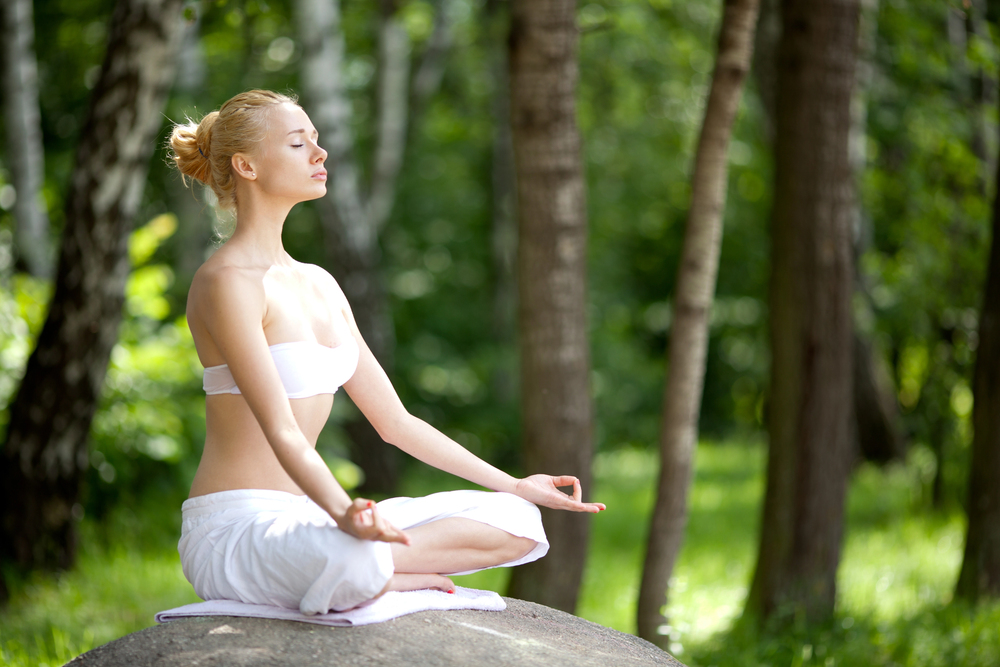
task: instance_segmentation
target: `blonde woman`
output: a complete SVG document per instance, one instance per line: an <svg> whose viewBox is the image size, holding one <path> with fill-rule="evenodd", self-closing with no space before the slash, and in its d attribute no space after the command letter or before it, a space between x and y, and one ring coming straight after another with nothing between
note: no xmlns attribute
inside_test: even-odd
<svg viewBox="0 0 1000 667"><path fill-rule="evenodd" d="M222 207L236 212L234 235L196 272L188 297L187 318L205 374L207 438L184 512L179 552L185 574L201 597L277 605L312 613L350 609L389 590L436 589L453 592L449 575L524 563L543 557L548 547L536 504L569 511L599 512L603 504L581 502L580 482L575 477L540 475L517 479L484 462L428 424L408 413L358 330L346 298L334 278L322 268L295 261L283 248L281 237L285 217L295 204L326 194L325 151L307 114L290 96L257 90L237 95L198 123L175 125L170 141L172 156L181 173L211 186ZM360 497L351 501L314 448L329 415L337 388L342 387L386 441L431 465L495 491L455 491L416 499L396 498L376 504ZM572 496L557 490L570 485Z"/></svg>

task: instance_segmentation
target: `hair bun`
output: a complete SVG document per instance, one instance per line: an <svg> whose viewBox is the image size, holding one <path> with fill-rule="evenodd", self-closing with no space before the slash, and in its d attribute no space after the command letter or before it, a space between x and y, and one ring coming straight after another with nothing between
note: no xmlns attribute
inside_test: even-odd
<svg viewBox="0 0 1000 667"><path fill-rule="evenodd" d="M197 124L190 120L185 123L175 125L169 140L171 150L170 157L175 163L182 175L193 178L207 185L211 185L211 166L208 156L208 151L211 127L219 113L213 112Z"/></svg>
<svg viewBox="0 0 1000 667"><path fill-rule="evenodd" d="M282 104L297 104L294 97L264 90L252 90L234 96L219 109L208 114L198 123L191 121L175 125L169 139L170 157L184 177L191 177L211 187L217 198L219 207L228 210L235 209L237 182L230 162L236 153L254 154L267 132L267 115L273 107Z"/></svg>

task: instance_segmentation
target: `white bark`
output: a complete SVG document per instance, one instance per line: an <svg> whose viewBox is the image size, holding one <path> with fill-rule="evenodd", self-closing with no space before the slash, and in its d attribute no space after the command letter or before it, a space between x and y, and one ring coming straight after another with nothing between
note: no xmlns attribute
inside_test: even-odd
<svg viewBox="0 0 1000 667"><path fill-rule="evenodd" d="M379 29L379 58L377 140L372 173L372 182L368 204L368 217L376 235L389 218L395 198L396 181L402 166L406 142L408 115L410 44L405 28L394 11L383 14Z"/></svg>
<svg viewBox="0 0 1000 667"><path fill-rule="evenodd" d="M439 0L435 17L434 28L425 47L420 63L414 75L411 90L412 107L414 111L418 111L424 102L432 96L438 89L443 76L447 53L451 48L453 34L450 21L451 7L455 0Z"/></svg>
<svg viewBox="0 0 1000 667"><path fill-rule="evenodd" d="M31 274L41 277L51 277L53 269L53 248L49 236L49 221L42 195L44 180L44 155L38 97L37 66L33 45L34 35L32 0L4 0L1 4L3 32L3 68L4 117L7 133L7 145L12 184L17 194L13 212L16 222L15 246Z"/></svg>
<svg viewBox="0 0 1000 667"><path fill-rule="evenodd" d="M330 176L330 188L327 197L336 212L343 242L358 251L370 247L375 239L366 223L357 167L353 155L354 140L351 129L352 112L343 76L345 45L340 22L340 9L338 0L296 0L295 9L299 35L303 46L302 71L302 87L309 105L310 115L329 154L327 164Z"/></svg>
<svg viewBox="0 0 1000 667"><path fill-rule="evenodd" d="M328 151L329 189L326 197L317 203L325 233L329 260L354 309L358 325L381 364L391 373L394 339L387 299L379 269L378 233L390 216L394 202L397 180L404 158L409 117L410 43L392 0L381 2L375 149L369 187L363 188L351 130L352 111L344 80L345 45L341 25L339 0L295 0L295 13L303 46L302 83L304 97L323 144ZM363 419L345 425L354 445L354 457L366 472L366 490L390 492L396 481L394 454Z"/></svg>

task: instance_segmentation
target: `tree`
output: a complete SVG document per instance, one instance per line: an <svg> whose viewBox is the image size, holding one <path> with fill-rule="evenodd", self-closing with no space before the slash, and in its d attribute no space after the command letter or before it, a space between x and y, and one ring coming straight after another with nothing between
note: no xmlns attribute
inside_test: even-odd
<svg viewBox="0 0 1000 667"><path fill-rule="evenodd" d="M758 560L746 608L751 617L768 617L789 611L802 612L810 619L832 614L842 537L845 494L851 459L852 379L852 173L848 154L859 10L858 0L785 0L782 7L782 35L779 47L775 161L775 186L771 236L770 331L772 361L768 422L769 440L768 471Z"/></svg>
<svg viewBox="0 0 1000 667"><path fill-rule="evenodd" d="M49 238L49 223L47 211L41 199L44 176L44 156L38 96L37 67L33 45L34 35L32 0L10 0L2 5L0 23L4 27L3 54L3 66L4 114L11 174L17 196L14 206L14 216L16 220L16 243L21 259L32 274L41 277L51 277L53 263Z"/></svg>
<svg viewBox="0 0 1000 667"><path fill-rule="evenodd" d="M663 610L669 581L682 541L687 518L687 497L691 479L693 451L696 446L708 340L708 326L718 270L728 173L727 154L732 128L751 61L759 0L730 0L725 2L718 40L717 55L692 175L692 192L674 301L660 440L661 463L656 501L651 519L637 611L638 635L657 644L666 639L657 629L667 621Z"/></svg>
<svg viewBox="0 0 1000 667"><path fill-rule="evenodd" d="M10 420L0 464L0 559L25 567L68 567L75 558L74 508L79 498L81 480L88 463L87 437L121 319L125 280L129 269L127 238L140 203L150 156L173 75L173 63L181 25L182 0L119 0L112 17L106 54L90 103L66 201L64 231L49 312L17 394L10 406Z"/></svg>
<svg viewBox="0 0 1000 667"><path fill-rule="evenodd" d="M489 41L489 70L494 82L491 104L493 120L493 137L491 161L492 208L491 223L491 258L494 280L492 325L495 341L513 346L516 340L517 279L516 274L517 222L515 214L515 178L510 116L510 91L507 52L507 37L510 28L508 3L497 0L488 0L484 13L485 32ZM495 371L493 386L497 400L505 404L513 404L515 391L514 373L506 366L499 366Z"/></svg>
<svg viewBox="0 0 1000 667"><path fill-rule="evenodd" d="M995 195L993 210L993 232L984 298L979 321L979 342L977 347L973 383L973 436L967 508L968 522L964 555L955 593L956 597L974 601L981 597L1000 598L1000 195ZM996 176L1000 184L1000 170Z"/></svg>
<svg viewBox="0 0 1000 667"><path fill-rule="evenodd" d="M575 98L578 80L576 10L575 0L515 0L511 7L510 56L511 118L515 163L518 227L518 279L523 451L527 473L575 474L589 490L592 449L592 410L589 381L590 361L586 315L586 227L585 196ZM586 515L543 510L543 517L551 545L549 557L514 570L509 594L571 612L575 609L590 530Z"/></svg>
<svg viewBox="0 0 1000 667"><path fill-rule="evenodd" d="M900 428L899 406L886 363L873 341L869 323L874 319L870 304L872 300L863 276L856 271L856 288L866 307L866 315L856 319L852 366L854 373L854 435L856 450L862 459L879 463L902 459L905 454L906 443ZM855 93L851 104L852 122L849 144L849 153L856 180L860 179L866 166L867 116L869 90L874 68L875 35L877 27L878 0L862 0ZM777 95L777 48L781 34L780 0L762 0L759 24L755 41L754 74L761 99L766 111L766 131L772 144L774 140ZM870 248L873 224L857 200L854 209L855 228L859 230L855 240L854 257L860 257Z"/></svg>
<svg viewBox="0 0 1000 667"><path fill-rule="evenodd" d="M391 373L395 341L385 286L380 271L379 233L389 219L395 198L396 182L403 163L411 103L420 106L438 87L448 42L444 7L440 9L425 57L414 78L412 100L410 89L411 45L394 0L381 0L378 39L377 137L368 187L362 190L360 170L354 154L351 107L343 77L345 49L339 0L297 0L295 7L299 34L303 44L302 83L305 101L329 154L330 187L326 196L318 202L329 261L352 306L360 330L383 367ZM353 445L353 456L367 476L360 491L391 493L398 481L398 466L393 448L385 443L363 415L357 415L345 424Z"/></svg>

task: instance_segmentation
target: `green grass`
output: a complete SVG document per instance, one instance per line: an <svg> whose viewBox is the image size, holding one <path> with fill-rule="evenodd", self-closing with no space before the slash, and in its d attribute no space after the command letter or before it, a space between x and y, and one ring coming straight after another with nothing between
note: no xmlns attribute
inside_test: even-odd
<svg viewBox="0 0 1000 667"><path fill-rule="evenodd" d="M175 540L179 533L179 516L164 511L164 507L179 507L179 502L161 501L136 511L121 507L101 526L85 520L81 532L79 561L72 571L54 575L39 574L15 585L9 607L0 614L0 665L42 667L61 665L81 653L124 635L152 625L154 612L199 601L182 574Z"/></svg>
<svg viewBox="0 0 1000 667"><path fill-rule="evenodd" d="M669 609L671 650L691 666L908 665L1000 665L1000 604L970 608L949 602L960 559L965 519L957 511L936 515L925 508L923 483L916 467L859 468L854 475L848 501L848 526L839 578L839 600L835 619L823 625L757 630L737 624L754 564L765 458L763 446L703 443L698 449L686 539L673 577ZM198 600L182 576L175 548L178 503L162 501L137 510L119 509L101 527L85 521L78 568L58 576L37 576L16 586L10 606L0 614L0 665L59 665L83 651L152 624L155 611ZM593 498L606 503L610 509L594 517L588 564L578 612L587 619L631 633L635 627L634 610L657 463L652 453L626 450L597 456ZM403 493L415 495L462 487L459 481L432 473L408 478ZM493 570L457 578L460 585L504 591L510 571Z"/></svg>

